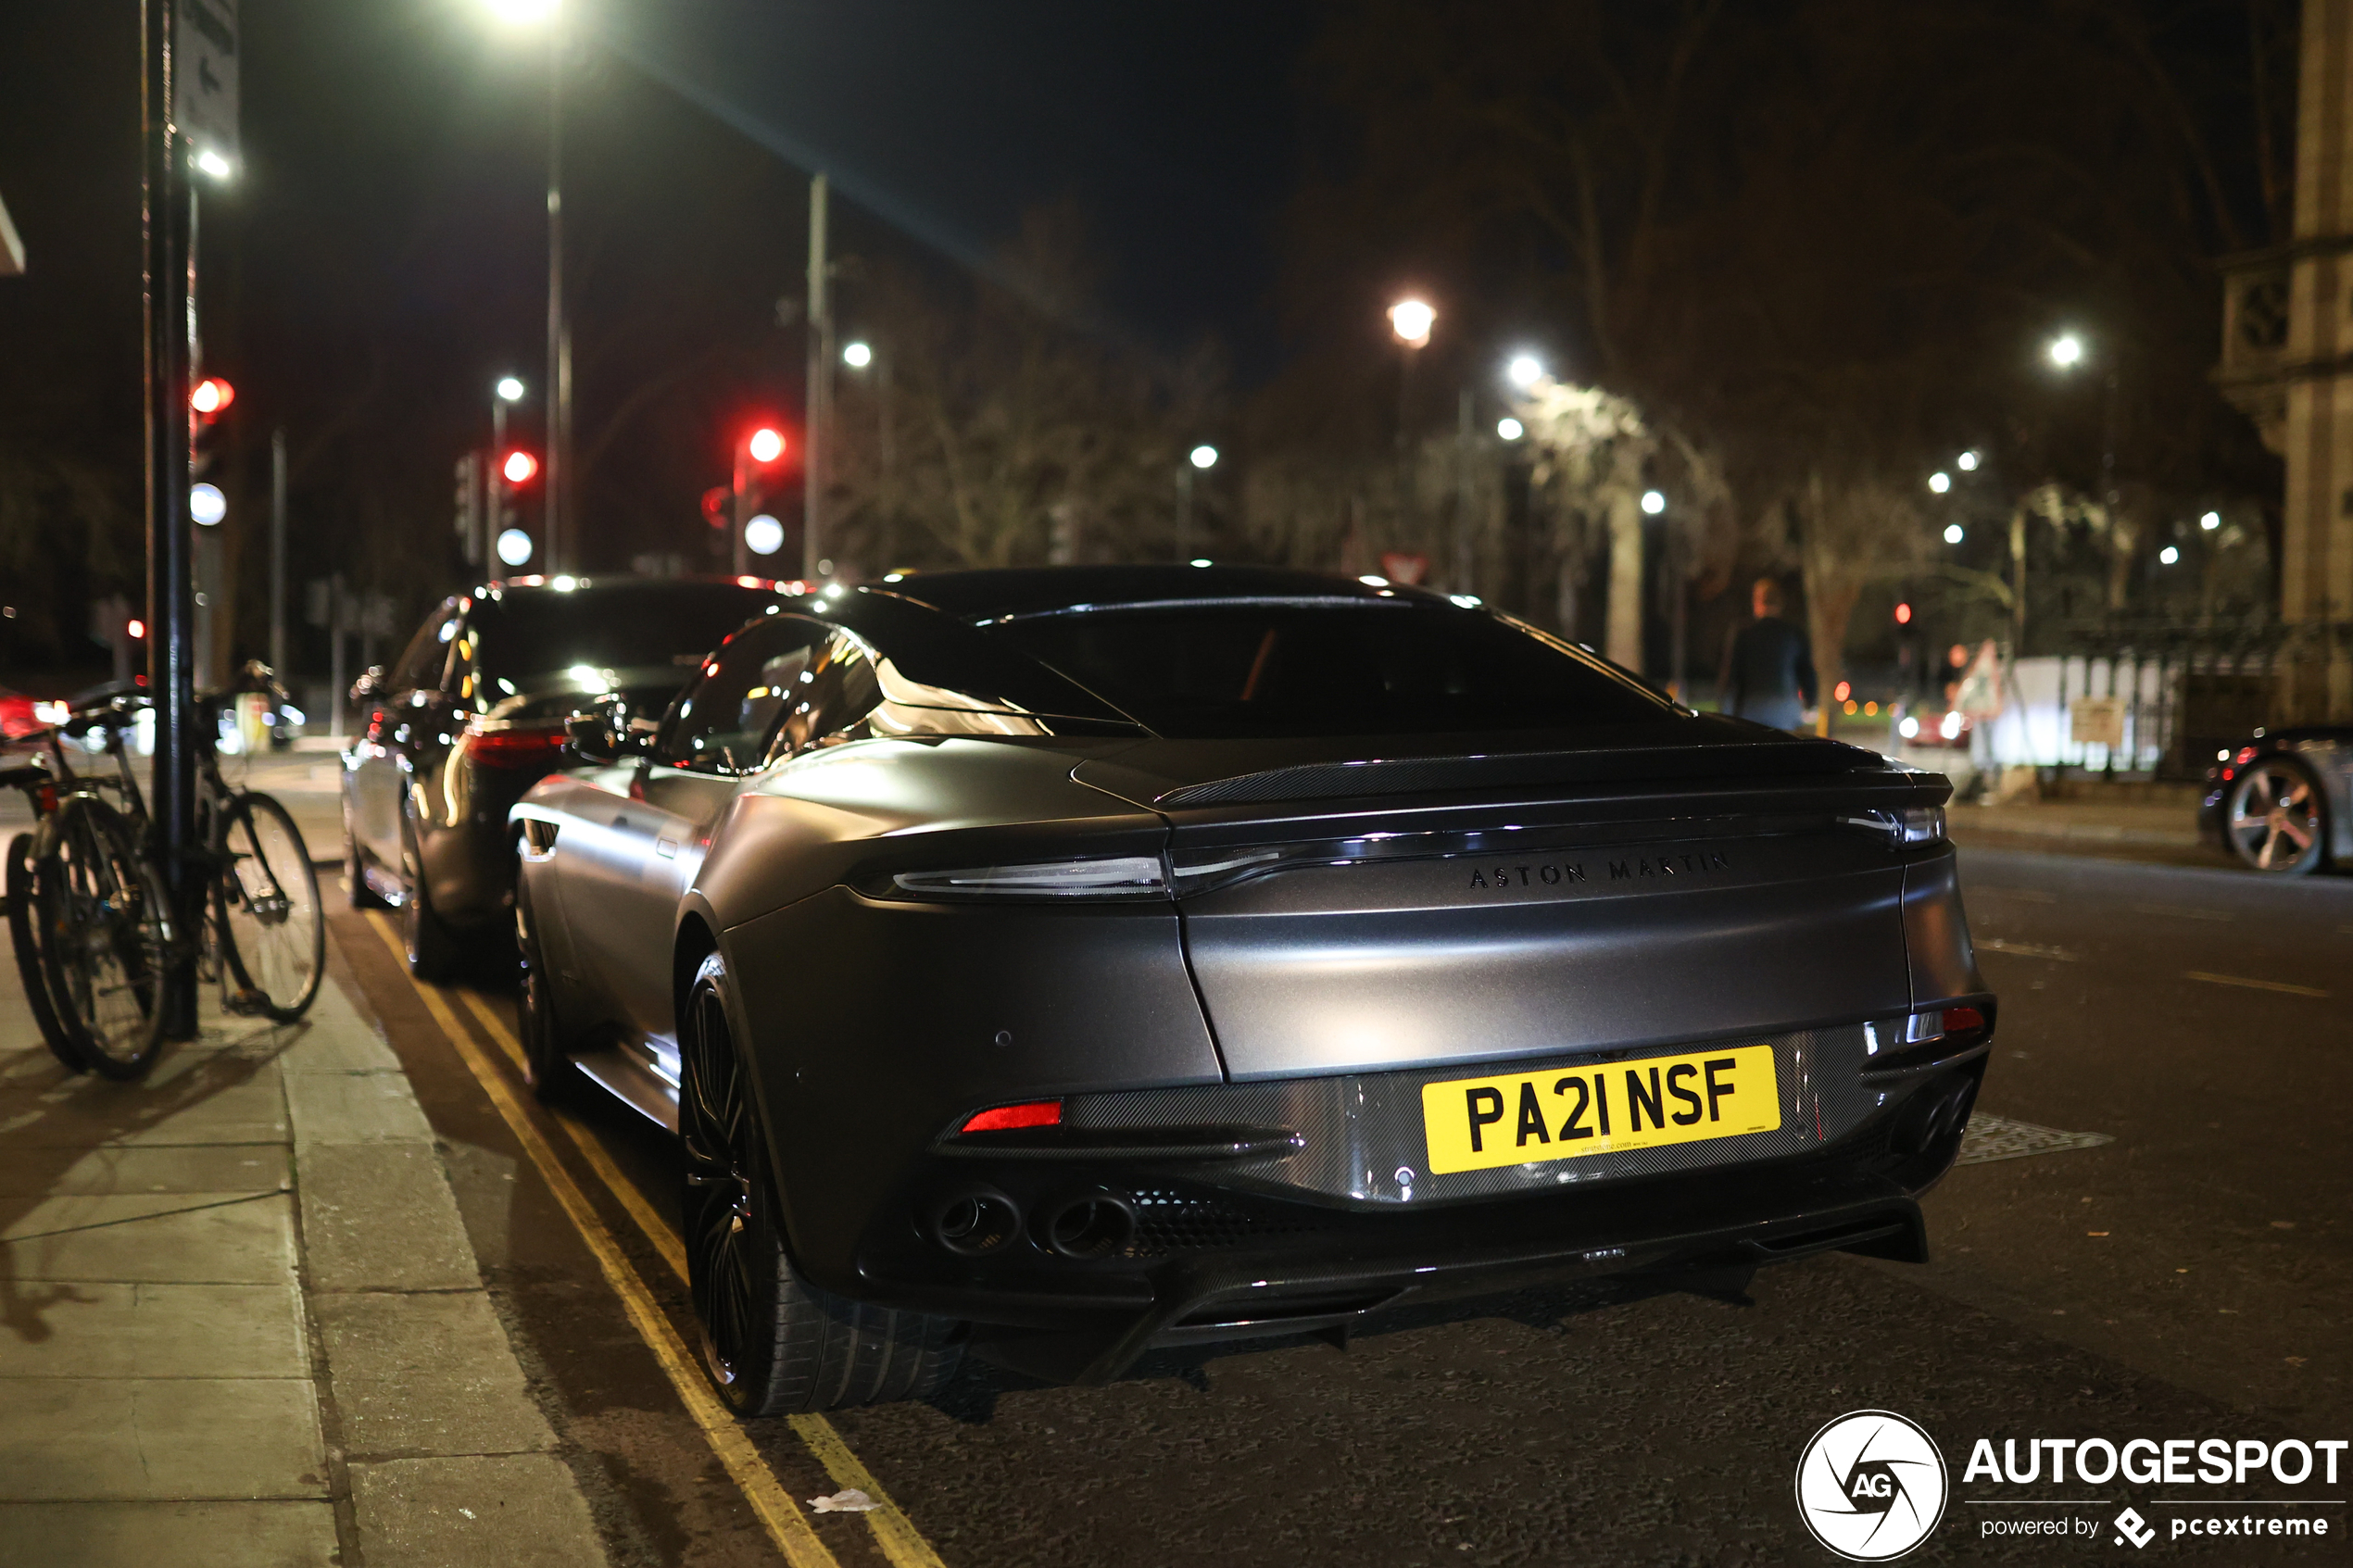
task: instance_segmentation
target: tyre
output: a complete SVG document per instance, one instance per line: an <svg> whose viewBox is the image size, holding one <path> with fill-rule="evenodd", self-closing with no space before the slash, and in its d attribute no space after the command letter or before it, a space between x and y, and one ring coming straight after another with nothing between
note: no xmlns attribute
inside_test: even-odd
<svg viewBox="0 0 2353 1568"><path fill-rule="evenodd" d="M2307 874L2322 863L2327 818L2322 792L2315 779L2296 760L2284 756L2271 754L2247 765L2232 789L2225 811L2225 836L2233 851L2241 861L2258 872L2291 875Z"/></svg>
<svg viewBox="0 0 2353 1568"><path fill-rule="evenodd" d="M452 932L433 911L413 830L404 829L406 888L401 906L403 937L409 970L414 977L429 982L441 982L455 978L460 967L461 955Z"/></svg>
<svg viewBox="0 0 2353 1568"><path fill-rule="evenodd" d="M386 908L386 902L371 889L364 873L364 859L360 850L348 796L345 794L342 809L344 833L344 879L350 908L357 912Z"/></svg>
<svg viewBox="0 0 2353 1568"><path fill-rule="evenodd" d="M567 1040L555 1013L552 978L547 972L527 884L518 880L515 909L518 963L518 1021L527 1078L535 1095L545 1102L560 1099L575 1082L579 1073L568 1054Z"/></svg>
<svg viewBox="0 0 2353 1568"><path fill-rule="evenodd" d="M318 876L299 831L283 807L269 796L246 793L233 797L217 817L214 850L219 859L213 890L222 952L229 972L253 1010L279 1022L300 1018L316 996L323 976L325 930Z"/></svg>
<svg viewBox="0 0 2353 1568"><path fill-rule="evenodd" d="M706 1372L723 1399L740 1416L758 1416L927 1397L947 1384L961 1356L960 1326L950 1321L862 1304L828 1293L802 1278L786 1250L762 1123L728 1024L728 980L724 960L715 954L702 961L681 1022L681 1130L686 1165L683 1210L690 1287Z"/></svg>
<svg viewBox="0 0 2353 1568"><path fill-rule="evenodd" d="M128 1081L143 1076L153 1064L162 1041L164 979L170 965L182 954L164 882L120 816L105 802L84 796L69 797L58 809L48 850L38 860L34 901L41 926L40 947L51 1000L69 1038L89 1068L107 1077Z"/></svg>
<svg viewBox="0 0 2353 1568"><path fill-rule="evenodd" d="M17 967L29 1008L47 1047L70 1073L87 1072L89 1065L67 1031L52 1001L38 939L39 925L35 912L35 835L20 833L7 846L5 875L10 933Z"/></svg>

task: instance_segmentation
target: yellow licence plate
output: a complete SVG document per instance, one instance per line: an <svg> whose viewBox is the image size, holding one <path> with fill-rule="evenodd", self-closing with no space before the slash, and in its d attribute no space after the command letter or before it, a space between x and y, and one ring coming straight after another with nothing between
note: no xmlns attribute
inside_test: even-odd
<svg viewBox="0 0 2353 1568"><path fill-rule="evenodd" d="M1780 1125L1773 1049L1768 1046L1751 1046L1633 1061L1428 1084L1422 1089L1428 1170L1443 1173L1554 1160L1773 1130Z"/></svg>

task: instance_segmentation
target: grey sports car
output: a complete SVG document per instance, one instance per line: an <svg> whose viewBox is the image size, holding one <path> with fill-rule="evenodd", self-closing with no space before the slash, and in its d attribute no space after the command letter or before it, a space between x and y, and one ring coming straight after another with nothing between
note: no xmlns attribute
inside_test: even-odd
<svg viewBox="0 0 2353 1568"><path fill-rule="evenodd" d="M1594 655L1461 598L1279 570L1129 567L942 572L789 602L730 636L648 736L586 714L573 727L585 762L541 780L511 811L521 840L524 1035L543 1091L591 1078L683 1135L686 1245L711 1377L745 1414L923 1395L948 1376L964 1346L1038 1374L1101 1381L1152 1348L1350 1326L1397 1304L1608 1273L1737 1289L1758 1264L1832 1249L1924 1260L1919 1195L1950 1167L1984 1067L1996 1009L1975 966L1942 817L1948 783L1846 746L1691 711Z"/></svg>

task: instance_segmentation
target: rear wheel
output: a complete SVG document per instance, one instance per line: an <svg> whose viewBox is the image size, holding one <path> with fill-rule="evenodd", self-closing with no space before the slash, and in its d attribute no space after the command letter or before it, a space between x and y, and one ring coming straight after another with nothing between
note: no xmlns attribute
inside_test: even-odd
<svg viewBox="0 0 2353 1568"><path fill-rule="evenodd" d="M39 928L34 908L35 889L34 834L18 834L6 848L6 881L9 927L16 962L29 1008L47 1046L68 1071L78 1073L87 1071L88 1065L67 1031L51 998L38 940Z"/></svg>
<svg viewBox="0 0 2353 1568"><path fill-rule="evenodd" d="M862 1304L823 1290L800 1276L785 1247L775 1184L761 1123L727 1022L727 977L724 960L715 954L703 960L681 1022L681 1134L686 1158L684 1217L692 1299L698 1323L706 1372L724 1401L739 1415L755 1416L927 1397L948 1383L960 1359L961 1343L952 1321Z"/></svg>
<svg viewBox="0 0 2353 1568"><path fill-rule="evenodd" d="M302 1015L315 997L323 975L324 925L317 874L301 834L283 807L268 796L246 794L233 798L221 813L215 892L223 954L229 972L258 1011L277 1022L289 1022Z"/></svg>
<svg viewBox="0 0 2353 1568"><path fill-rule="evenodd" d="M2248 763L2232 791L2226 812L2226 834L2233 851L2242 862L2259 872L2291 875L2309 872L2321 863L2325 837L2326 819L2322 792L2310 774L2293 759L2273 754Z"/></svg>
<svg viewBox="0 0 2353 1568"><path fill-rule="evenodd" d="M577 1078L578 1071L570 1058L554 1009L552 979L547 971L527 883L518 878L515 907L516 938L519 959L518 1016L527 1077L535 1095L543 1100L559 1099Z"/></svg>
<svg viewBox="0 0 2353 1568"><path fill-rule="evenodd" d="M162 1041L162 981L180 947L162 879L116 810L92 797L72 797L57 813L50 850L38 861L34 901L41 925L40 946L51 999L69 1038L89 1067L106 1077L126 1080L141 1077L153 1064Z"/></svg>

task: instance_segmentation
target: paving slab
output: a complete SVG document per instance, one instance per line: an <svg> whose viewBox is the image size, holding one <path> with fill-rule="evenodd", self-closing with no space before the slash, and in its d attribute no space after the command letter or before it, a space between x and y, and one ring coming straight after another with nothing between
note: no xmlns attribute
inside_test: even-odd
<svg viewBox="0 0 2353 1568"><path fill-rule="evenodd" d="M321 1295L314 1301L343 1429L344 1449L353 1456L503 1454L552 1449L554 1435L530 1397L509 1342L484 1292Z"/></svg>
<svg viewBox="0 0 2353 1568"><path fill-rule="evenodd" d="M0 1141L15 1150L166 1145L284 1143L290 1134L284 1097L275 1061L230 1048L177 1052L167 1056L148 1083L124 1084L66 1074L51 1057L23 1053L0 1067Z"/></svg>
<svg viewBox="0 0 2353 1568"><path fill-rule="evenodd" d="M281 1143L111 1147L46 1159L0 1160L0 1216L12 1211L6 1198L79 1194L208 1194L283 1190L292 1186L292 1171L287 1149Z"/></svg>
<svg viewBox="0 0 2353 1568"><path fill-rule="evenodd" d="M293 1198L285 1193L192 1195L85 1195L34 1201L14 1210L0 1248L0 1281L140 1281L165 1283L279 1284L294 1280L296 1250Z"/></svg>
<svg viewBox="0 0 2353 1568"><path fill-rule="evenodd" d="M279 1060L285 1073L400 1073L399 1061L376 1028L355 1010L338 986L324 985L309 1013L293 1030Z"/></svg>
<svg viewBox="0 0 2353 1568"><path fill-rule="evenodd" d="M110 1502L0 1503L0 1568L120 1568L124 1564L156 1564L177 1568L316 1568L340 1561L332 1503L321 1501Z"/></svg>
<svg viewBox="0 0 2353 1568"><path fill-rule="evenodd" d="M478 1459L428 1459L352 1463L355 1511L370 1568L444 1568L452 1564L498 1564L502 1568L575 1568L606 1561L590 1515L571 1472L553 1455L527 1454Z"/></svg>
<svg viewBox="0 0 2353 1568"><path fill-rule="evenodd" d="M146 1284L77 1282L58 1286L38 1303L25 1302L7 1325L20 1332L0 1332L0 1421L6 1421L7 1378L308 1378L312 1371L298 1288L289 1281L276 1286Z"/></svg>
<svg viewBox="0 0 2353 1568"><path fill-rule="evenodd" d="M22 1378L0 1386L9 1413L0 1424L0 1497L20 1501L120 1499L255 1499L327 1496L325 1463L312 1383L308 1379L139 1379Z"/></svg>
<svg viewBox="0 0 2353 1568"><path fill-rule="evenodd" d="M433 1133L405 1077L397 1074L298 1073L286 1075L283 1089L298 1145L400 1142L431 1144Z"/></svg>
<svg viewBox="0 0 2353 1568"><path fill-rule="evenodd" d="M475 1290L483 1282L436 1150L421 1142L304 1146L297 1158L304 1248L313 1288L327 1292L364 1290Z"/></svg>

